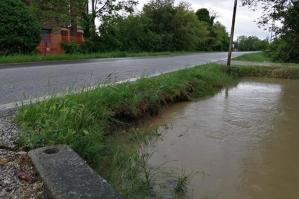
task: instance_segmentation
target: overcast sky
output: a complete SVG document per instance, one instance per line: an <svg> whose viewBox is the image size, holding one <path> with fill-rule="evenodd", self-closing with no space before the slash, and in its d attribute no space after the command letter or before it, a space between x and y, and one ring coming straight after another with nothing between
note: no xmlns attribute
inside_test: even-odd
<svg viewBox="0 0 299 199"><path fill-rule="evenodd" d="M255 11L255 12L251 10L246 7L239 6L238 9L237 14L235 34L236 38L239 36L244 35L248 36L253 35L263 39L270 36L268 31L263 30L263 28L258 28L257 24L255 21L261 16L261 12ZM200 8L207 8L212 11L216 12L217 16L218 16L217 21L219 21L226 26L228 32L229 30L230 32L232 13L234 0L184 0L191 4L193 9L196 10ZM145 3L149 2L149 0L139 0L139 4L138 9L141 9ZM176 0L177 4L180 0Z"/></svg>

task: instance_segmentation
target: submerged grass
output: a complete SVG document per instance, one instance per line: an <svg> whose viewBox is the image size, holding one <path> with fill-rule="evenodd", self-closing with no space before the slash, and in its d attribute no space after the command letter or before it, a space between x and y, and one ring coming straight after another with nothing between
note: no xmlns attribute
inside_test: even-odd
<svg viewBox="0 0 299 199"><path fill-rule="evenodd" d="M246 54L242 55L235 58L234 59L234 60L238 61L242 61L259 62L272 62L273 60L268 56L267 56L265 52L256 52L258 53L254 53Z"/></svg>
<svg viewBox="0 0 299 199"><path fill-rule="evenodd" d="M49 55L45 56L36 54L30 55L16 55L0 56L0 64L15 63L37 62L48 61L62 61L81 60L85 59L102 58L108 58L127 57L131 57L152 56L173 55L175 55L191 53L193 52L139 52L134 52L118 51L115 51L111 52L104 52L85 54L67 54L53 55Z"/></svg>

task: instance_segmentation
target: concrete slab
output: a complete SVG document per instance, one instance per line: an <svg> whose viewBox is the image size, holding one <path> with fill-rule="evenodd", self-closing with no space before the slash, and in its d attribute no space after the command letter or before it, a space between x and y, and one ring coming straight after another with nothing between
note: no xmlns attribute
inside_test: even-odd
<svg viewBox="0 0 299 199"><path fill-rule="evenodd" d="M45 147L36 149L29 152L29 156L31 157L33 163L44 182L48 197L51 199L124 199L112 187L106 180L101 177L92 169L91 169L81 157L69 147L65 145L57 145L55 146Z"/></svg>

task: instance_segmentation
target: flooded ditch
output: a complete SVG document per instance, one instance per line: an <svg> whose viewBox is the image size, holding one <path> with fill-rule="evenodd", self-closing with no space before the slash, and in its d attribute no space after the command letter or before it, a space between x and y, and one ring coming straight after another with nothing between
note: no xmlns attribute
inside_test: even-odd
<svg viewBox="0 0 299 199"><path fill-rule="evenodd" d="M299 157L298 153L299 139L299 80L248 79L244 79L237 86L223 90L214 96L190 103L183 103L172 106L159 116L151 120L150 126L159 126L158 131L161 137L151 145L153 153L148 163L154 167L164 164L164 168L182 169L187 173L193 173L188 184L190 198L237 199L263 199L267 198L276 199L286 198L291 199L299 199Z"/></svg>

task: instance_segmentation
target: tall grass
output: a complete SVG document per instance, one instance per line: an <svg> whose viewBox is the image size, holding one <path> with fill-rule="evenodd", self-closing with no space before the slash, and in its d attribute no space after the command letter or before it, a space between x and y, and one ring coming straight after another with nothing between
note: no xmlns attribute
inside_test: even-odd
<svg viewBox="0 0 299 199"><path fill-rule="evenodd" d="M20 140L20 146L30 149L47 145L58 144L69 144L82 156L91 163L95 163L101 153L103 142L103 135L112 133L129 126L133 123L147 116L152 116L157 114L166 106L173 103L181 101L187 101L199 97L213 94L219 89L233 81L218 65L207 65L171 73L152 78L145 79L141 79L135 82L121 84L98 88L92 91L84 92L63 97L54 97L47 101L22 107L18 113L16 118L23 131Z"/></svg>

